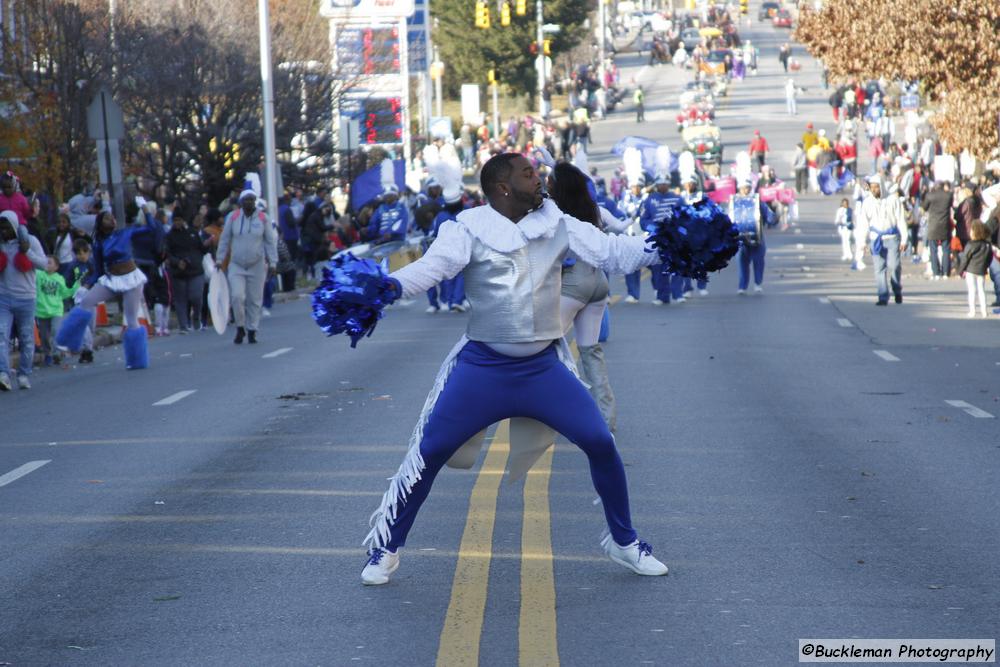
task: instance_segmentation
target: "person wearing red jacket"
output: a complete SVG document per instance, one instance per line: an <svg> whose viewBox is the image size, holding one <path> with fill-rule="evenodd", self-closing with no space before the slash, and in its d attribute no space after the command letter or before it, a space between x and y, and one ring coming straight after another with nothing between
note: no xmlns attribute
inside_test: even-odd
<svg viewBox="0 0 1000 667"><path fill-rule="evenodd" d="M27 242L29 235L27 224L28 220L34 216L31 205L19 190L17 177L12 172L8 171L0 176L0 212L11 211L15 213L18 221L17 232L18 241Z"/></svg>
<svg viewBox="0 0 1000 667"><path fill-rule="evenodd" d="M755 130L753 139L750 143L748 152L752 160L756 159L759 167L763 167L766 162L766 156L769 151L769 147L766 139L762 137L759 130Z"/></svg>
<svg viewBox="0 0 1000 667"><path fill-rule="evenodd" d="M857 175L856 164L857 166L857 150L856 145L852 142L846 141L842 136L837 142L834 147L835 152L836 152L841 163L841 173L845 170L850 170L853 174Z"/></svg>

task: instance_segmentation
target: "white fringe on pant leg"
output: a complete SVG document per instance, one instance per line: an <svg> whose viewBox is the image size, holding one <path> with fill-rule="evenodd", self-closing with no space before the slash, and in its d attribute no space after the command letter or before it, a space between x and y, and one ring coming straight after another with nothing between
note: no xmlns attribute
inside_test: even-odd
<svg viewBox="0 0 1000 667"><path fill-rule="evenodd" d="M408 451L396 474L389 479L389 487L383 496L380 506L371 516L369 522L371 529L362 544L369 549L386 547L391 537L390 527L396 520L399 503L405 503L414 486L421 478L421 473L426 467L420 451L424 428L449 377L456 365L459 352L470 341L464 334L446 358L440 369L410 438Z"/></svg>

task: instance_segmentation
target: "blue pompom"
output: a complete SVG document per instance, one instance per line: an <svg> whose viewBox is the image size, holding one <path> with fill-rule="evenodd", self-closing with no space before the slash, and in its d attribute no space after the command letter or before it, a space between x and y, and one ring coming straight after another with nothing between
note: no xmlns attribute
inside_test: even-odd
<svg viewBox="0 0 1000 667"><path fill-rule="evenodd" d="M345 253L329 261L323 271L323 279L312 295L313 317L322 330L329 336L345 332L351 339L351 348L355 347L360 338L371 335L378 321L383 315L383 309L401 295L399 283L386 275L378 263L370 259L358 259L350 253Z"/></svg>
<svg viewBox="0 0 1000 667"><path fill-rule="evenodd" d="M699 280L707 280L707 273L722 270L739 249L739 231L727 215L708 199L704 199L694 204L677 207L673 213L657 224L654 233L649 237L649 241L659 253L664 265L664 271Z"/></svg>

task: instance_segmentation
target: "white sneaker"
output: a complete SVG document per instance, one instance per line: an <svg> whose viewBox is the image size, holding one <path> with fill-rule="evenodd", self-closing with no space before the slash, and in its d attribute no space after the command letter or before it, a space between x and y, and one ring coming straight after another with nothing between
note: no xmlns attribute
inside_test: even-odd
<svg viewBox="0 0 1000 667"><path fill-rule="evenodd" d="M270 310L266 308L262 308L261 313L263 317L271 317L272 315L271 311Z"/></svg>
<svg viewBox="0 0 1000 667"><path fill-rule="evenodd" d="M0 374L0 391L11 391L12 387L9 375L5 371Z"/></svg>
<svg viewBox="0 0 1000 667"><path fill-rule="evenodd" d="M737 295L746 295L746 289L738 289L737 293L739 294Z"/></svg>
<svg viewBox="0 0 1000 667"><path fill-rule="evenodd" d="M609 533L602 542L605 552L612 561L630 569L637 574L647 576L660 576L669 574L667 566L652 555L652 547L646 543L638 540L627 546L623 547L616 544Z"/></svg>
<svg viewBox="0 0 1000 667"><path fill-rule="evenodd" d="M664 303L663 301L658 299L654 299L652 302L652 305L657 306L663 305Z"/></svg>
<svg viewBox="0 0 1000 667"><path fill-rule="evenodd" d="M370 551L368 560L362 572L362 581L364 585L382 585L388 583L390 576L399 568L399 555L383 548L375 548Z"/></svg>
<svg viewBox="0 0 1000 667"><path fill-rule="evenodd" d="M435 314L439 312L440 308L435 306L429 306L425 311L426 313L431 314Z"/></svg>
<svg viewBox="0 0 1000 667"><path fill-rule="evenodd" d="M755 285L754 288L754 292L759 293L763 291L763 289L761 285Z"/></svg>
<svg viewBox="0 0 1000 667"><path fill-rule="evenodd" d="M624 298L624 303L633 304L638 303L638 299L630 295L629 295Z"/></svg>
<svg viewBox="0 0 1000 667"><path fill-rule="evenodd" d="M675 299L674 302L678 304L686 302L686 297L682 296L682 297Z"/></svg>
<svg viewBox="0 0 1000 667"><path fill-rule="evenodd" d="M19 389L23 390L27 390L31 389L31 384L28 376L24 375L18 375L18 385Z"/></svg>
<svg viewBox="0 0 1000 667"><path fill-rule="evenodd" d="M974 318L976 313L975 312L974 310L970 310L967 314L967 317L972 318Z"/></svg>
<svg viewBox="0 0 1000 667"><path fill-rule="evenodd" d="M463 304L454 304L450 306L450 311L453 312L463 313L466 312L466 306Z"/></svg>
<svg viewBox="0 0 1000 667"><path fill-rule="evenodd" d="M700 296L708 296L709 293L707 289L700 289L698 292Z"/></svg>

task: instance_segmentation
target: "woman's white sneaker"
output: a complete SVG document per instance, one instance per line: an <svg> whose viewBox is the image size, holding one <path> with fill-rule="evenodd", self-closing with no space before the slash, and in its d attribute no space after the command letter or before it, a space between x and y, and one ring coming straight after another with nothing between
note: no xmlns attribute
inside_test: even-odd
<svg viewBox="0 0 1000 667"><path fill-rule="evenodd" d="M610 559L640 575L649 576L660 576L669 574L667 566L652 555L652 547L648 544L638 540L627 546L621 546L616 544L609 533L602 542L605 552Z"/></svg>
<svg viewBox="0 0 1000 667"><path fill-rule="evenodd" d="M380 585L388 583L390 576L399 568L399 555L383 548L376 548L369 551L369 558L362 572L362 582L366 585Z"/></svg>

